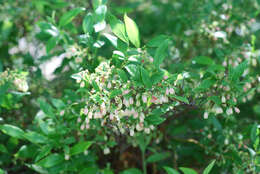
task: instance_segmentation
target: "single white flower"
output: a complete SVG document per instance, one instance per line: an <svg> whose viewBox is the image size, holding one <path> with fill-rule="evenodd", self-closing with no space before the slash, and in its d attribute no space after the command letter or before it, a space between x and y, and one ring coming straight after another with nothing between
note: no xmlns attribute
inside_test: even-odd
<svg viewBox="0 0 260 174"><path fill-rule="evenodd" d="M226 99L225 96L221 96L223 97L221 99L222 103L226 103Z"/></svg>
<svg viewBox="0 0 260 174"><path fill-rule="evenodd" d="M215 112L216 114L220 114L223 113L223 109L221 107L217 107L216 109L215 107Z"/></svg>
<svg viewBox="0 0 260 174"><path fill-rule="evenodd" d="M130 96L129 101L129 102L131 106L134 102L133 98L131 97Z"/></svg>
<svg viewBox="0 0 260 174"><path fill-rule="evenodd" d="M86 116L88 113L88 108L84 108L83 112Z"/></svg>
<svg viewBox="0 0 260 174"><path fill-rule="evenodd" d="M208 112L204 112L204 116L203 114L204 119L208 119L208 114L209 116Z"/></svg>
<svg viewBox="0 0 260 174"><path fill-rule="evenodd" d="M106 155L110 153L110 149L107 147L106 147L103 152L104 152L105 156Z"/></svg>
<svg viewBox="0 0 260 174"><path fill-rule="evenodd" d="M236 113L240 113L240 109L236 107L234 109Z"/></svg>
<svg viewBox="0 0 260 174"><path fill-rule="evenodd" d="M144 131L147 135L148 134L150 133L150 128L145 128Z"/></svg>
<svg viewBox="0 0 260 174"><path fill-rule="evenodd" d="M62 110L60 112L60 116L63 116L65 112L66 111Z"/></svg>
<svg viewBox="0 0 260 174"><path fill-rule="evenodd" d="M109 90L112 86L110 82L107 84L107 88L109 88Z"/></svg>
<svg viewBox="0 0 260 174"><path fill-rule="evenodd" d="M175 92L173 88L170 88L169 91L170 94L174 94Z"/></svg>
<svg viewBox="0 0 260 174"><path fill-rule="evenodd" d="M82 130L84 130L85 126L83 123L80 128Z"/></svg>
<svg viewBox="0 0 260 174"><path fill-rule="evenodd" d="M132 128L130 131L130 136L134 136L134 130Z"/></svg>
<svg viewBox="0 0 260 174"><path fill-rule="evenodd" d="M70 158L71 157L67 154L65 154L65 160L69 160Z"/></svg>
<svg viewBox="0 0 260 174"><path fill-rule="evenodd" d="M145 104L147 101L147 97L144 93L142 96L142 100Z"/></svg>
<svg viewBox="0 0 260 174"><path fill-rule="evenodd" d="M228 108L226 111L227 115L229 115L233 114L233 112L232 108Z"/></svg>

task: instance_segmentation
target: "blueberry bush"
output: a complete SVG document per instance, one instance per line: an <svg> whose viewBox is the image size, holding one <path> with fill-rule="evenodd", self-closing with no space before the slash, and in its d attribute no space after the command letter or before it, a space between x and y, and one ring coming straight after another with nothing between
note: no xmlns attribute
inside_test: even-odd
<svg viewBox="0 0 260 174"><path fill-rule="evenodd" d="M0 168L0 174L11 174L15 173L28 174L151 174L255 174L260 173L260 101L260 76L259 72L260 54L260 0L254 0L145 0L92 0L88 1L72 0L36 0L26 1L0 0Z"/></svg>

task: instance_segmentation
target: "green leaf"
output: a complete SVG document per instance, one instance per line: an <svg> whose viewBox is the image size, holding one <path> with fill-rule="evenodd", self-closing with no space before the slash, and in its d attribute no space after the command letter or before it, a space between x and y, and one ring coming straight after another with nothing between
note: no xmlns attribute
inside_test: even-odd
<svg viewBox="0 0 260 174"><path fill-rule="evenodd" d="M84 32L87 33L91 34L92 33L94 29L93 24L94 26L93 15L90 13L89 13L84 17L83 21L82 26Z"/></svg>
<svg viewBox="0 0 260 174"><path fill-rule="evenodd" d="M98 6L98 7L95 11L94 18L96 19L93 19L97 22L100 22L105 20L105 18L107 10L107 6L105 5L102 5Z"/></svg>
<svg viewBox="0 0 260 174"><path fill-rule="evenodd" d="M152 83L155 84L159 83L157 82L161 82L161 80L162 80L164 76L164 72L162 71L158 71L154 73L151 78L152 79Z"/></svg>
<svg viewBox="0 0 260 174"><path fill-rule="evenodd" d="M49 172L45 169L44 169L40 166L33 164L25 164L27 167L32 169L37 172L41 174L49 174Z"/></svg>
<svg viewBox="0 0 260 174"><path fill-rule="evenodd" d="M5 174L5 171L0 168L0 174Z"/></svg>
<svg viewBox="0 0 260 174"><path fill-rule="evenodd" d="M53 98L52 97L51 101L54 106L58 109L64 109L66 106L62 100Z"/></svg>
<svg viewBox="0 0 260 174"><path fill-rule="evenodd" d="M81 170L79 174L98 174L99 172L99 168L92 166L94 167L87 167L82 170Z"/></svg>
<svg viewBox="0 0 260 174"><path fill-rule="evenodd" d="M71 148L70 153L71 156L74 155L81 153L88 149L92 143L93 142L81 142L75 145Z"/></svg>
<svg viewBox="0 0 260 174"><path fill-rule="evenodd" d="M43 146L40 150L39 148L39 152L35 159L35 163L36 162L40 160L46 156L51 152L52 148L51 146L47 145L45 146Z"/></svg>
<svg viewBox="0 0 260 174"><path fill-rule="evenodd" d="M238 81L238 80L243 74L245 70L248 66L248 63L246 59L245 61L240 64L236 67L234 68L230 66L229 71L229 77L232 82L234 82Z"/></svg>
<svg viewBox="0 0 260 174"><path fill-rule="evenodd" d="M124 20L126 29L126 32L130 41L135 47L139 48L140 46L140 40L139 31L137 26L135 22L125 14L124 16Z"/></svg>
<svg viewBox="0 0 260 174"><path fill-rule="evenodd" d="M106 174L114 174L114 172L110 169L106 168L108 169L104 169L103 173Z"/></svg>
<svg viewBox="0 0 260 174"><path fill-rule="evenodd" d="M151 88L152 86L152 82L148 72L147 71L147 70L142 67L141 68L141 75L143 83L146 87Z"/></svg>
<svg viewBox="0 0 260 174"><path fill-rule="evenodd" d="M117 70L120 77L123 82L127 82L128 78L127 75L124 70L119 69Z"/></svg>
<svg viewBox="0 0 260 174"><path fill-rule="evenodd" d="M46 143L47 145L48 141L48 138L36 132L30 131L26 133L25 132L24 136L26 139L33 143L38 144L42 144Z"/></svg>
<svg viewBox="0 0 260 174"><path fill-rule="evenodd" d="M250 134L250 138L252 142L256 142L255 141L257 137L257 132L258 126L256 123L252 126Z"/></svg>
<svg viewBox="0 0 260 174"><path fill-rule="evenodd" d="M0 59L0 72L4 71L3 70L3 65Z"/></svg>
<svg viewBox="0 0 260 174"><path fill-rule="evenodd" d="M4 153L8 153L8 151L6 147L2 144L0 144L0 152Z"/></svg>
<svg viewBox="0 0 260 174"><path fill-rule="evenodd" d="M158 125L165 121L166 119L162 117L159 116L161 115L157 115L153 114L155 115L151 115L145 118L146 121L150 124L154 125Z"/></svg>
<svg viewBox="0 0 260 174"><path fill-rule="evenodd" d="M165 166L166 167L162 167L166 170L167 174L180 174L178 171L172 168Z"/></svg>
<svg viewBox="0 0 260 174"><path fill-rule="evenodd" d="M7 124L3 124L5 125L0 125L0 130L4 133L12 137L20 139L24 139L24 136L25 132L21 129L15 126Z"/></svg>
<svg viewBox="0 0 260 174"><path fill-rule="evenodd" d="M122 90L120 89L114 89L116 90L112 90L110 94L110 97L111 99L117 96L122 94Z"/></svg>
<svg viewBox="0 0 260 174"><path fill-rule="evenodd" d="M100 91L99 87L95 80L93 80L92 83L93 88L97 91Z"/></svg>
<svg viewBox="0 0 260 174"><path fill-rule="evenodd" d="M46 52L49 53L57 44L59 40L59 39L58 35L57 37L51 37L48 41L46 45Z"/></svg>
<svg viewBox="0 0 260 174"><path fill-rule="evenodd" d="M85 8L76 8L74 9L69 11L62 16L59 22L59 26L61 27L66 25L72 21L78 14L85 10Z"/></svg>
<svg viewBox="0 0 260 174"><path fill-rule="evenodd" d="M207 100L211 100L215 103L219 105L221 105L222 101L221 103L221 100L219 96L211 96L207 98L209 99Z"/></svg>
<svg viewBox="0 0 260 174"><path fill-rule="evenodd" d="M133 64L127 64L129 65L125 66L126 69L128 73L129 73L133 80L139 81L140 79L140 74L139 67L137 65Z"/></svg>
<svg viewBox="0 0 260 174"><path fill-rule="evenodd" d="M113 33L120 39L126 43L129 44L129 41L126 33L126 29L124 24L123 22L119 20L115 17L111 15L110 14L110 18L109 23Z"/></svg>
<svg viewBox="0 0 260 174"><path fill-rule="evenodd" d="M142 174L142 173L139 169L135 168L129 168L131 169L127 169L122 172L119 173L121 174Z"/></svg>
<svg viewBox="0 0 260 174"><path fill-rule="evenodd" d="M212 169L214 165L216 160L213 160L205 169L203 172L203 174L209 174Z"/></svg>
<svg viewBox="0 0 260 174"><path fill-rule="evenodd" d="M112 35L107 33L103 33L103 34L111 43L115 48L119 48L118 47L117 41L118 43L118 38Z"/></svg>
<svg viewBox="0 0 260 174"><path fill-rule="evenodd" d="M36 152L37 148L37 147L30 145L32 146L28 145L23 145L15 155L16 158L33 158Z"/></svg>
<svg viewBox="0 0 260 174"><path fill-rule="evenodd" d="M179 101L183 102L187 104L189 104L189 102L187 98L179 96L174 96L176 95L172 96Z"/></svg>
<svg viewBox="0 0 260 174"><path fill-rule="evenodd" d="M106 3L108 1L106 0L92 0L92 3L94 10L96 9L101 5Z"/></svg>
<svg viewBox="0 0 260 174"><path fill-rule="evenodd" d="M164 59L167 55L168 45L169 41L167 40L166 40L162 42L160 46L156 49L154 60L154 64L156 68L159 68L160 64L162 63Z"/></svg>
<svg viewBox="0 0 260 174"><path fill-rule="evenodd" d="M206 65L210 65L214 64L214 61L210 58L206 56L201 56L197 57L193 59L197 64Z"/></svg>
<svg viewBox="0 0 260 174"><path fill-rule="evenodd" d="M102 21L97 23L93 26L96 33L101 31L105 29L106 25L106 22L104 21Z"/></svg>
<svg viewBox="0 0 260 174"><path fill-rule="evenodd" d="M180 167L179 169L185 174L196 174L198 173L194 170L189 168Z"/></svg>
<svg viewBox="0 0 260 174"><path fill-rule="evenodd" d="M163 42L169 38L168 36L164 35L160 35L158 36L157 36L151 40L147 43L147 46L152 47L159 47Z"/></svg>
<svg viewBox="0 0 260 174"><path fill-rule="evenodd" d="M48 117L55 118L55 113L54 115L53 109L50 104L49 104L42 99L40 98L38 98L37 100L38 104L39 102L40 108Z"/></svg>
<svg viewBox="0 0 260 174"><path fill-rule="evenodd" d="M209 89L216 81L212 79L206 79L204 80L203 80L199 86L197 86L199 87L195 89L201 89L199 90L204 89Z"/></svg>
<svg viewBox="0 0 260 174"><path fill-rule="evenodd" d="M170 157L172 155L168 152L164 152L160 153L156 153L152 155L149 156L146 161L149 163L154 163L159 161L164 160Z"/></svg>
<svg viewBox="0 0 260 174"><path fill-rule="evenodd" d="M37 163L39 165L46 168L54 167L55 166L62 163L64 160L63 156L59 154L55 153L53 154L52 154L43 159Z"/></svg>

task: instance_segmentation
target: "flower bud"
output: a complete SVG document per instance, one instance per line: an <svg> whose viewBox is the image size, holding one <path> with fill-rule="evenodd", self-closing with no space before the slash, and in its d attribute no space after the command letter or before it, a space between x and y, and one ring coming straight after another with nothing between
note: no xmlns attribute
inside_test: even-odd
<svg viewBox="0 0 260 174"><path fill-rule="evenodd" d="M85 85L85 82L83 80L80 84L80 86L82 89Z"/></svg>
<svg viewBox="0 0 260 174"><path fill-rule="evenodd" d="M226 103L226 99L225 96L221 96L223 97L221 99L222 103Z"/></svg>
<svg viewBox="0 0 260 174"><path fill-rule="evenodd" d="M65 160L69 160L70 158L71 157L67 154L65 154Z"/></svg>
<svg viewBox="0 0 260 174"><path fill-rule="evenodd" d="M142 97L142 99L143 103L147 103L147 96L143 94Z"/></svg>
<svg viewBox="0 0 260 174"><path fill-rule="evenodd" d="M232 108L228 108L226 111L227 115L229 115L233 114L233 112Z"/></svg>
<svg viewBox="0 0 260 174"><path fill-rule="evenodd" d="M204 119L208 119L208 114L209 116L208 112L204 112L204 116L203 114Z"/></svg>
<svg viewBox="0 0 260 174"><path fill-rule="evenodd" d="M130 136L134 136L134 130L132 128L130 131Z"/></svg>
<svg viewBox="0 0 260 174"><path fill-rule="evenodd" d="M150 133L150 129L149 128L145 128L144 131L147 135L148 134Z"/></svg>
<svg viewBox="0 0 260 174"><path fill-rule="evenodd" d="M240 109L236 107L234 109L236 113L240 113Z"/></svg>
<svg viewBox="0 0 260 174"><path fill-rule="evenodd" d="M107 147L106 147L103 152L104 152L105 156L106 155L110 153L110 149Z"/></svg>
<svg viewBox="0 0 260 174"><path fill-rule="evenodd" d="M173 88L170 88L169 91L170 94L174 94L175 92Z"/></svg>
<svg viewBox="0 0 260 174"><path fill-rule="evenodd" d="M133 98L131 97L130 96L129 101L129 102L131 106L134 102Z"/></svg>
<svg viewBox="0 0 260 174"><path fill-rule="evenodd" d="M88 113L88 108L84 108L83 112L86 116Z"/></svg>
<svg viewBox="0 0 260 174"><path fill-rule="evenodd" d="M60 116L63 116L65 112L66 111L62 110L60 112Z"/></svg>

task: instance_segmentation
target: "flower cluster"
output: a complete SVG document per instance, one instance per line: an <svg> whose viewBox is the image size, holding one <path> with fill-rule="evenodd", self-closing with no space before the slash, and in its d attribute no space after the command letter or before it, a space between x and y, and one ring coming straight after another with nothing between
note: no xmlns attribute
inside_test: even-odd
<svg viewBox="0 0 260 174"><path fill-rule="evenodd" d="M94 128L96 124L90 124L96 120L100 120L101 126L108 125L106 126L111 126L111 130L118 133L128 133L133 137L136 131L143 131L148 134L155 129L155 126L146 121L146 119L152 111L152 110L165 104L170 105L174 103L172 97L175 93L174 87L167 80L166 76L159 86L149 89L142 87L135 87L132 82L128 81L124 83L116 72L116 68L114 66L110 66L110 62L103 62L96 68L95 73L90 73L86 70L74 75L81 88L87 89L87 94L84 100L85 105L81 110L81 117L78 118L78 122L81 124L80 128L81 130Z"/></svg>
<svg viewBox="0 0 260 174"><path fill-rule="evenodd" d="M0 86L5 84L8 83L12 84L16 90L23 92L27 92L29 88L28 84L26 80L27 74L27 72L21 72L15 71L7 70L1 73L0 74Z"/></svg>

